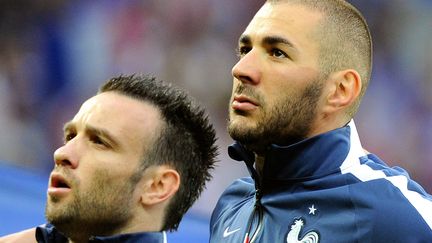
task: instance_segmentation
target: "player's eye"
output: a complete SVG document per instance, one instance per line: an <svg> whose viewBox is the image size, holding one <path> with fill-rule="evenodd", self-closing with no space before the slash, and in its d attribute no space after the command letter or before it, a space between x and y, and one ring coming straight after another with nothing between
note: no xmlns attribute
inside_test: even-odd
<svg viewBox="0 0 432 243"><path fill-rule="evenodd" d="M242 57L248 53L251 49L250 47L246 46L241 46L237 48L236 53L237 51L237 56L241 58Z"/></svg>
<svg viewBox="0 0 432 243"><path fill-rule="evenodd" d="M272 48L271 50L271 54L273 57L280 58L287 58L288 56L285 52L277 48Z"/></svg>
<svg viewBox="0 0 432 243"><path fill-rule="evenodd" d="M94 144L103 145L105 146L107 144L103 141L104 140L99 137L100 136L93 135L95 136L91 136L90 139Z"/></svg>
<svg viewBox="0 0 432 243"><path fill-rule="evenodd" d="M66 134L65 132L64 139L64 143L66 143L73 139L76 135L74 132L67 132Z"/></svg>

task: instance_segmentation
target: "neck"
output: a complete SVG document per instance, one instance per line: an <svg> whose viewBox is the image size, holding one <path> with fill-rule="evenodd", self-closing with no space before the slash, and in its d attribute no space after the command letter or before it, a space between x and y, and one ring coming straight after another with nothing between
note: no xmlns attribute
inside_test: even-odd
<svg viewBox="0 0 432 243"><path fill-rule="evenodd" d="M345 115L327 115L323 114L318 118L316 120L312 126L308 134L307 133L307 138L309 138L340 128L344 126L350 122L351 118L350 118Z"/></svg>
<svg viewBox="0 0 432 243"><path fill-rule="evenodd" d="M62 225L59 227L55 225L59 231L63 233L68 239L68 243L75 243L88 242L91 237L97 236L101 236L103 237L136 232L143 231L142 227L139 223L131 224L129 223L125 225L121 226L114 227L108 223L103 224L102 222L96 225L90 224L75 225L75 227L71 225L67 226Z"/></svg>
<svg viewBox="0 0 432 243"><path fill-rule="evenodd" d="M91 235L91 231L90 228L85 225L67 224L56 222L51 222L49 223L53 224L58 231L67 238L69 243L83 242L87 242Z"/></svg>
<svg viewBox="0 0 432 243"><path fill-rule="evenodd" d="M80 235L75 235L71 237L68 237L68 243L77 243L88 242L90 238L90 235L82 234Z"/></svg>
<svg viewBox="0 0 432 243"><path fill-rule="evenodd" d="M256 169L258 174L261 176L262 174L263 169L265 160L265 157L264 156L256 155L256 159L255 166Z"/></svg>
<svg viewBox="0 0 432 243"><path fill-rule="evenodd" d="M349 121L343 120L341 118L341 120L329 122L330 121L325 121L318 122L318 124L322 124L324 125L314 126L313 125L314 129L311 129L309 133L305 139L311 138L330 131L340 128L346 125ZM265 160L265 149L261 149L265 147L266 146L259 146L260 149L257 149L258 146L252 146L248 145L250 146L245 146L252 151L254 151L255 157L255 168L257 172L260 177L263 173L263 171ZM277 144L280 145L291 145L289 144ZM299 142L301 141L296 141Z"/></svg>

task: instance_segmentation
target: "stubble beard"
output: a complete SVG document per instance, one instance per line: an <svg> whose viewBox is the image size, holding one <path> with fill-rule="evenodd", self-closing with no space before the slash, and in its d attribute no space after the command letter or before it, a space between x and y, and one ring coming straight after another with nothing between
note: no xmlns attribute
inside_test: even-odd
<svg viewBox="0 0 432 243"><path fill-rule="evenodd" d="M66 202L61 205L61 199L53 197L47 199L45 214L48 222L52 224L69 239L87 239L91 236L106 236L111 235L123 228L129 221L132 216L131 213L132 203L131 196L136 185L135 179L125 180L125 184L114 186L108 182L109 177L100 172L94 174L94 179L91 186L92 191L88 192L80 192L79 188L74 188L71 195L72 199L70 202Z"/></svg>
<svg viewBox="0 0 432 243"><path fill-rule="evenodd" d="M287 96L277 102L273 108L264 106L262 100L259 109L260 114L254 126L248 126L231 121L232 116L242 116L247 120L248 113L244 112L231 111L232 113L228 125L228 131L230 135L234 140L238 141L244 145L249 149L259 154L263 154L270 144L285 145L290 145L300 141L306 138L310 132L317 113L317 105L323 89L323 80L317 78L297 96Z"/></svg>

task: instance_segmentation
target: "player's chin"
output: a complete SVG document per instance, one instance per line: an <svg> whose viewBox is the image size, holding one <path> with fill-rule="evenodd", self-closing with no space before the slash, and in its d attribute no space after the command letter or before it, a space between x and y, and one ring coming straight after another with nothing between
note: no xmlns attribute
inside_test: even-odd
<svg viewBox="0 0 432 243"><path fill-rule="evenodd" d="M255 129L256 129L256 125L254 121L251 120L246 117L236 117L238 118L231 119L228 123L228 131L231 136L231 137L235 138L239 137L243 137L243 134L248 134Z"/></svg>

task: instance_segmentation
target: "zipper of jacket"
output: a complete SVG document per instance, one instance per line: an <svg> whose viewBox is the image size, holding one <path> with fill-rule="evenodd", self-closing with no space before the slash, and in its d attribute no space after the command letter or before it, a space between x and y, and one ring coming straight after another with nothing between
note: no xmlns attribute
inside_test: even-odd
<svg viewBox="0 0 432 243"><path fill-rule="evenodd" d="M261 200L261 194L258 188L256 191L256 200L253 211L249 217L247 225L247 232L243 241L243 243L254 243L257 238L257 237L262 230L263 226L263 207L260 200ZM252 227L254 226L255 219L257 222L256 227ZM251 230L255 228L253 231Z"/></svg>
<svg viewBox="0 0 432 243"><path fill-rule="evenodd" d="M248 219L246 229L246 233L244 239L242 243L253 243L257 238L263 227L263 212L264 210L261 201L262 196L261 183L259 176L257 172L254 167L255 159L255 154L247 149L242 145L237 142L228 147L228 152L230 157L238 161L244 161L255 183L255 203L254 208ZM253 227L255 222L257 222L255 227Z"/></svg>
<svg viewBox="0 0 432 243"><path fill-rule="evenodd" d="M255 203L254 208L248 220L246 234L243 243L254 243L257 238L257 237L262 230L263 226L262 221L263 223L263 207L261 203L262 193L261 186L261 182L259 178L259 176L257 172L251 163L246 163L251 174L255 182ZM257 222L256 227L252 227L254 226L254 222Z"/></svg>

